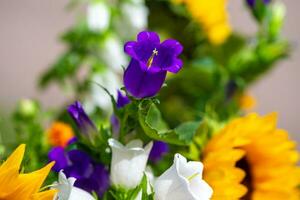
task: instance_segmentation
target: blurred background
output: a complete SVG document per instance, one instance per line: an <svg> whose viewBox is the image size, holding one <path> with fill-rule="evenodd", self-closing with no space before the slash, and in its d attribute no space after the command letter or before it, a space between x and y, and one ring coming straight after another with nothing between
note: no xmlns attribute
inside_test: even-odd
<svg viewBox="0 0 300 200"><path fill-rule="evenodd" d="M0 35L0 107L6 109L1 112L7 112L13 108L19 98L39 98L45 107L60 105L67 97L58 88L58 86L52 85L45 91L37 90L37 78L57 57L64 50L64 46L57 39L61 33L75 22L76 18L74 12L68 12L64 9L69 0L50 1L30 0L25 1L13 0L0 0L0 24L1 28ZM274 111L279 112L279 126L288 130L294 138L300 141L300 126L298 114L300 110L298 103L300 100L299 85L300 87L300 69L298 66L300 62L300 49L298 45L300 41L300 29L297 25L297 20L300 16L299 10L300 6L300 1L284 1L288 8L286 23L284 27L284 34L293 44L294 49L290 58L283 61L279 62L277 68L253 86L250 92L257 100L257 104L256 111L262 114ZM234 29L240 32L249 34L255 32L255 25L249 14L246 10L242 1L232 0L229 4L231 19Z"/></svg>

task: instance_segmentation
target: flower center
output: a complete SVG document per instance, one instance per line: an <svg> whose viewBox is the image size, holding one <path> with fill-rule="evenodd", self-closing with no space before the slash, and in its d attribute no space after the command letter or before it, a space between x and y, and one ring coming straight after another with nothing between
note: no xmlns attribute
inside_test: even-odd
<svg viewBox="0 0 300 200"><path fill-rule="evenodd" d="M246 156L239 161L237 162L236 166L239 168L243 169L246 173L246 175L242 182L242 184L248 188L248 190L246 194L240 199L242 200L250 200L252 195L252 193L254 189L252 184L253 180L253 176L252 178L251 173L250 165L246 158Z"/></svg>
<svg viewBox="0 0 300 200"><path fill-rule="evenodd" d="M196 173L187 178L189 182L193 179L199 175L199 173Z"/></svg>
<svg viewBox="0 0 300 200"><path fill-rule="evenodd" d="M148 59L147 63L147 67L150 68L153 62L154 57L158 55L158 52L156 48L155 48L152 53L151 57Z"/></svg>

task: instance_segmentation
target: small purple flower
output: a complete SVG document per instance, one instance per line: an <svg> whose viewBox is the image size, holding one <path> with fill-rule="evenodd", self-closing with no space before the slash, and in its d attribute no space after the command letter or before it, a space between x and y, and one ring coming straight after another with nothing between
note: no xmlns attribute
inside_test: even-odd
<svg viewBox="0 0 300 200"><path fill-rule="evenodd" d="M169 152L169 147L167 143L160 141L154 141L153 146L150 153L149 157L149 161L150 160L155 163L162 159L162 158L165 154Z"/></svg>
<svg viewBox="0 0 300 200"><path fill-rule="evenodd" d="M75 186L83 189L91 193L95 191L100 198L109 187L109 175L108 171L103 164L99 163L95 163L90 157L89 155L82 151L78 150L65 151L62 147L55 147L49 152L48 156L50 161L56 161L55 165L53 169L54 171L58 172L63 169L67 177L72 177L76 178Z"/></svg>
<svg viewBox="0 0 300 200"><path fill-rule="evenodd" d="M155 73L145 70L143 70L141 66L139 61L132 59L129 65L124 74L124 84L128 92L133 96L137 98L142 98L151 97L157 94L162 86L164 82L166 77L167 71L160 71Z"/></svg>
<svg viewBox="0 0 300 200"><path fill-rule="evenodd" d="M78 139L77 137L74 137L70 139L67 144L70 145L77 143Z"/></svg>
<svg viewBox="0 0 300 200"><path fill-rule="evenodd" d="M125 44L124 50L132 59L124 74L124 84L128 92L133 96L137 98L142 98L151 97L157 94L162 86L165 80L167 72L178 73L182 67L183 61L177 57L182 53L183 49L182 45L177 41L172 39L168 39L160 43L160 37L154 32L144 31L139 33L137 37L137 41L130 41Z"/></svg>
<svg viewBox="0 0 300 200"><path fill-rule="evenodd" d="M130 99L125 95L124 96L120 90L118 90L117 104L117 108L119 109L124 107L125 106L130 103Z"/></svg>
<svg viewBox="0 0 300 200"><path fill-rule="evenodd" d="M57 172L58 172L62 169L66 168L69 164L68 158L66 157L65 152L63 147L55 147L51 149L48 154L48 157L50 161L55 161L55 164L52 169L53 170Z"/></svg>
<svg viewBox="0 0 300 200"><path fill-rule="evenodd" d="M250 0L246 0L248 5L253 8L256 4L256 3L258 0ZM270 0L260 0L258 1L262 1L264 4L268 4L272 1Z"/></svg>
<svg viewBox="0 0 300 200"><path fill-rule="evenodd" d="M168 71L173 73L177 73L182 67L183 63L178 57L181 53L183 49L182 45L177 41L172 39L168 39L161 43L159 36L154 32L144 31L139 33L137 37L137 41L130 41L125 44L124 51L132 58L140 62L140 67L145 71L155 72Z"/></svg>
<svg viewBox="0 0 300 200"><path fill-rule="evenodd" d="M68 107L68 112L76 124L77 126L84 135L89 137L91 139L93 136L97 131L97 130L94 124L85 112L80 102L78 101L76 101Z"/></svg>

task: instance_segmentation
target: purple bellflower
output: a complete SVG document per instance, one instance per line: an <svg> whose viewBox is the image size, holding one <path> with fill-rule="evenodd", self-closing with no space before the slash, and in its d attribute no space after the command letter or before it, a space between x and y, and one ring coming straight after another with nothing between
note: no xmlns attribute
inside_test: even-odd
<svg viewBox="0 0 300 200"><path fill-rule="evenodd" d="M272 1L270 0L246 0L248 5L253 8L254 7L255 7L257 1L261 1L265 4L268 4Z"/></svg>
<svg viewBox="0 0 300 200"><path fill-rule="evenodd" d="M135 97L138 98L152 97L152 96L156 95L162 86L164 82L166 77L167 71L163 71L155 73L153 73L146 71L141 68L140 63L136 60L132 59L129 65L124 74L124 84L128 92Z"/></svg>
<svg viewBox="0 0 300 200"><path fill-rule="evenodd" d="M120 90L118 90L117 103L117 107L118 109L122 108L128 104L130 103L130 99L125 95L124 96Z"/></svg>
<svg viewBox="0 0 300 200"><path fill-rule="evenodd" d="M150 153L149 157L150 158L148 159L154 163L156 163L162 159L164 155L168 153L169 151L169 147L167 143L160 141L154 141L153 146Z"/></svg>
<svg viewBox="0 0 300 200"><path fill-rule="evenodd" d="M153 72L168 71L173 73L177 73L182 67L183 63L178 57L181 53L183 49L182 45L177 41L172 39L168 39L161 43L159 36L154 32L144 31L139 33L137 37L137 41L130 41L125 44L124 51L132 58L138 61L143 70Z"/></svg>
<svg viewBox="0 0 300 200"><path fill-rule="evenodd" d="M109 187L109 173L103 164L99 163L95 163L90 157L89 155L84 152L79 150L75 150L67 151L61 147L54 147L49 151L48 157L50 161L55 161L55 166L51 169L58 172L63 169L67 177L72 177L76 178L75 186L80 188L88 192L92 193L94 190L100 198Z"/></svg>
<svg viewBox="0 0 300 200"><path fill-rule="evenodd" d="M68 107L68 112L69 114L72 118L83 135L88 137L89 139L93 139L93 135L97 133L97 131L96 127L84 110L80 102L78 101L76 101Z"/></svg>
<svg viewBox="0 0 300 200"><path fill-rule="evenodd" d="M159 91L163 84L165 80L167 72L178 73L182 67L183 63L178 57L181 53L183 49L182 45L177 41L172 39L168 39L160 43L160 39L158 35L154 32L143 31L139 33L137 37L137 41L130 41L125 44L124 51L132 58L130 63L124 74L124 84L128 92L135 97L138 98L152 97Z"/></svg>

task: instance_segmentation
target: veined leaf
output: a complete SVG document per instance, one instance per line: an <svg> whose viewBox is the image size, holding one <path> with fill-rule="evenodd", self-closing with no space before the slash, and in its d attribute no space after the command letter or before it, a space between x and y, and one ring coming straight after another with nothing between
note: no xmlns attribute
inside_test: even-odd
<svg viewBox="0 0 300 200"><path fill-rule="evenodd" d="M159 110L153 102L149 101L142 101L139 106L139 122L144 131L146 135L153 139L164 141L171 144L180 145L188 145L192 141L193 137L197 130L200 125L200 122L187 122L180 125L174 129L169 129L167 125L162 118L161 114Z"/></svg>

